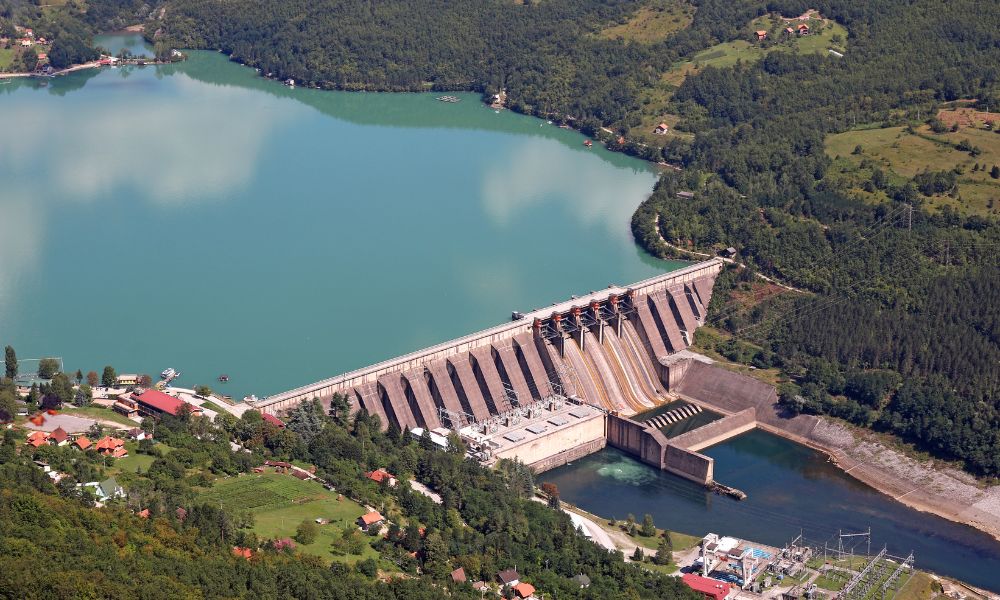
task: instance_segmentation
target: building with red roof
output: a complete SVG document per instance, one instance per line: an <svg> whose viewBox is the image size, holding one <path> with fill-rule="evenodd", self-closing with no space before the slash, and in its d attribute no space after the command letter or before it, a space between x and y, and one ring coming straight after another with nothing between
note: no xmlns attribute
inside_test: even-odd
<svg viewBox="0 0 1000 600"><path fill-rule="evenodd" d="M85 436L80 436L74 441L74 445L81 450L86 450L94 444Z"/></svg>
<svg viewBox="0 0 1000 600"><path fill-rule="evenodd" d="M133 393L132 398L138 405L140 411L151 416L158 416L164 414L168 414L174 416L178 416L182 407L186 406L190 408L191 414L198 415L202 414L202 409L184 401L154 389L149 389L140 394Z"/></svg>
<svg viewBox="0 0 1000 600"><path fill-rule="evenodd" d="M105 436L94 445L95 449L103 455L118 458L122 458L127 456L127 452L124 440L109 436Z"/></svg>
<svg viewBox="0 0 1000 600"><path fill-rule="evenodd" d="M526 582L522 582L514 586L513 585L513 590L517 597L524 599L532 597L536 590L534 586Z"/></svg>
<svg viewBox="0 0 1000 600"><path fill-rule="evenodd" d="M49 434L49 438L50 442L58 446L64 445L68 442L69 438L68 434L62 427L58 427Z"/></svg>
<svg viewBox="0 0 1000 600"><path fill-rule="evenodd" d="M729 594L732 588L730 584L717 580L700 576L692 573L683 574L682 581L694 590L704 595L707 600L724 600Z"/></svg>
<svg viewBox="0 0 1000 600"><path fill-rule="evenodd" d="M272 424L280 429L284 429L286 426L286 424L275 416L268 413L261 413L262 418L264 422Z"/></svg>
<svg viewBox="0 0 1000 600"><path fill-rule="evenodd" d="M365 477L379 484L387 480L389 487L395 487L397 481L396 477L383 468L377 470L365 473Z"/></svg>
<svg viewBox="0 0 1000 600"><path fill-rule="evenodd" d="M367 531L370 526L381 524L385 519L378 511L372 511L358 518L357 523L363 529Z"/></svg>
<svg viewBox="0 0 1000 600"><path fill-rule="evenodd" d="M232 551L235 556L247 559L248 560L252 558L253 554L250 548L246 547L240 547L236 546L238 547L233 547Z"/></svg>
<svg viewBox="0 0 1000 600"><path fill-rule="evenodd" d="M28 435L26 443L36 448L48 444L48 434L44 432L40 431L35 431Z"/></svg>

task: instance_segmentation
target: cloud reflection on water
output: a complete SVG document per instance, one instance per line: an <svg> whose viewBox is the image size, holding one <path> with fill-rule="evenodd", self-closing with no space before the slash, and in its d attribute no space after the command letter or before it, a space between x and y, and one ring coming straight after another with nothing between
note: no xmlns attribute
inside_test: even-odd
<svg viewBox="0 0 1000 600"><path fill-rule="evenodd" d="M113 88L130 86L114 71L107 71L87 83L109 84L113 91L73 100L45 95L45 87L20 89L0 114L0 187L0 310L4 309L19 279L35 266L46 241L46 222L50 213L71 202L98 202L120 190L135 190L134 197L166 208L227 199L250 183L265 144L276 131L304 110L300 105L238 88L208 85L179 74L172 77L169 91L158 87L154 93L127 94ZM281 111L268 110L281 101ZM74 107L56 105L77 101Z"/></svg>
<svg viewBox="0 0 1000 600"><path fill-rule="evenodd" d="M581 157L579 152L552 151L557 141L536 137L532 137L512 146L508 153L492 162L483 179L482 194L485 209L497 224L506 225L517 215L546 202L564 202L568 215L587 227L604 226L611 239L620 239L624 245L631 245L631 241L620 233L635 211L635 198L645 198L652 190L656 175L607 178L607 165L597 153ZM609 198L621 200L609 202Z"/></svg>

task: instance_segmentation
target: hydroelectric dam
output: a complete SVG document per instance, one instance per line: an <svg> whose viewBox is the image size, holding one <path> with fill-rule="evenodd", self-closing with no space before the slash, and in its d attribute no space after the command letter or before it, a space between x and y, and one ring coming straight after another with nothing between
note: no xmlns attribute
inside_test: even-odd
<svg viewBox="0 0 1000 600"><path fill-rule="evenodd" d="M754 408L720 411L724 417L670 439L660 430L666 425L701 412L697 389L712 385L711 380L741 378L728 387L737 395L745 383L757 396L775 393L771 387L717 367L690 368L698 359L685 350L693 341L695 330L705 322L715 280L725 265L721 259L712 259L626 286L614 286L525 313L515 312L507 323L250 403L261 412L279 415L306 400L318 399L328 408L334 394L346 396L353 411L364 410L379 417L383 427L426 430L443 440L451 430L460 433L476 457L485 462L516 457L540 471L559 466L609 445L632 454L646 463L709 486L713 484L713 461L697 451L756 426ZM690 404L661 417L639 421L628 418L681 398ZM691 372L705 382L687 381Z"/></svg>

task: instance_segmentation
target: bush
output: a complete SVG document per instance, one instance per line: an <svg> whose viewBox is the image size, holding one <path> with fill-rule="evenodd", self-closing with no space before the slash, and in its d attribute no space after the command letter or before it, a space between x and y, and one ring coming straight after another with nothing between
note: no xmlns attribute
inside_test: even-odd
<svg viewBox="0 0 1000 600"><path fill-rule="evenodd" d="M356 567L359 572L369 577L374 577L377 573L378 569L376 561L371 558L363 560L357 562Z"/></svg>
<svg viewBox="0 0 1000 600"><path fill-rule="evenodd" d="M315 543L318 533L319 526L313 521L308 519L300 523L296 531L294 538L296 541L304 545Z"/></svg>

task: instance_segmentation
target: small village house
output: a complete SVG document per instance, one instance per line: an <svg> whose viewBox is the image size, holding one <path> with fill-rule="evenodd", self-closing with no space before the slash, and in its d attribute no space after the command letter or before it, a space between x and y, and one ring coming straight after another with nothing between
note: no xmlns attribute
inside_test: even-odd
<svg viewBox="0 0 1000 600"><path fill-rule="evenodd" d="M511 568L498 572L496 576L497 582L502 586L517 586L520 582L520 577L515 568Z"/></svg>
<svg viewBox="0 0 1000 600"><path fill-rule="evenodd" d="M147 439L153 440L153 435L147 432L140 428L136 427L129 430L128 433L129 438L136 441L141 441Z"/></svg>
<svg viewBox="0 0 1000 600"><path fill-rule="evenodd" d="M134 387L139 385L139 381L140 377L138 374L121 374L116 377L116 386L121 387Z"/></svg>
<svg viewBox="0 0 1000 600"><path fill-rule="evenodd" d="M97 501L103 503L112 500L126 497L125 491L113 476L101 482L88 482L83 484L79 484L79 487L91 490L94 494Z"/></svg>
<svg viewBox="0 0 1000 600"><path fill-rule="evenodd" d="M115 458L123 458L128 456L124 440L110 436L106 436L96 443L95 448L100 454L107 456L111 456Z"/></svg>
<svg viewBox="0 0 1000 600"><path fill-rule="evenodd" d="M765 30L758 30L756 31L755 32L756 40L758 41L762 41L766 40L768 36L768 32Z"/></svg>
<svg viewBox="0 0 1000 600"><path fill-rule="evenodd" d="M397 486L397 478L383 468L366 473L365 477L379 484L386 480L391 488Z"/></svg>
<svg viewBox="0 0 1000 600"><path fill-rule="evenodd" d="M534 586L526 582L522 582L512 587L517 598L525 599L532 598L536 590L535 590Z"/></svg>
<svg viewBox="0 0 1000 600"><path fill-rule="evenodd" d="M36 448L48 444L48 434L44 432L40 431L34 431L28 435L26 443Z"/></svg>
<svg viewBox="0 0 1000 600"><path fill-rule="evenodd" d="M457 583L466 583L467 579L464 568L460 567L452 571L450 575L453 581Z"/></svg>
<svg viewBox="0 0 1000 600"><path fill-rule="evenodd" d="M50 433L48 438L51 443L58 446L66 446L69 442L69 435L62 427L58 427Z"/></svg>
<svg viewBox="0 0 1000 600"><path fill-rule="evenodd" d="M810 34L810 29L808 25L804 23L798 25L797 29L798 35L803 36Z"/></svg>
<svg viewBox="0 0 1000 600"><path fill-rule="evenodd" d="M84 436L79 436L74 442L74 446L83 451L88 450L93 444L88 437Z"/></svg>
<svg viewBox="0 0 1000 600"><path fill-rule="evenodd" d="M654 134L659 135L664 135L669 131L669 127L667 123L661 121L654 130Z"/></svg>
<svg viewBox="0 0 1000 600"><path fill-rule="evenodd" d="M374 526L380 526L385 520L383 516L377 511L373 511L363 515L357 519L357 523L362 530L367 531Z"/></svg>
<svg viewBox="0 0 1000 600"><path fill-rule="evenodd" d="M784 29L785 34L789 35L793 35L795 32L795 30L791 27L789 26Z"/></svg>

